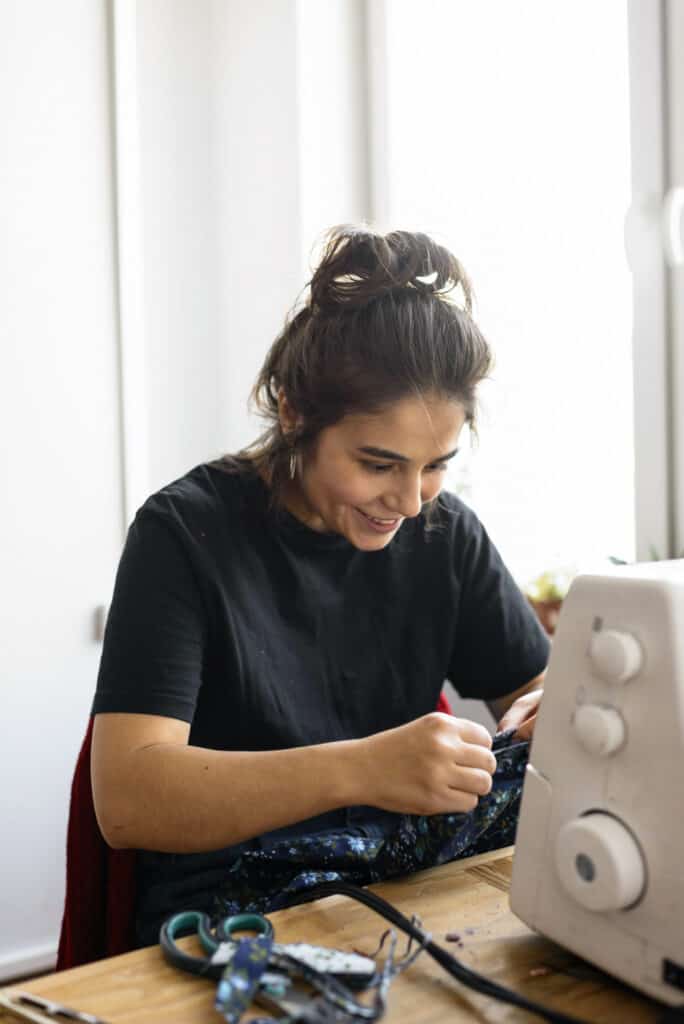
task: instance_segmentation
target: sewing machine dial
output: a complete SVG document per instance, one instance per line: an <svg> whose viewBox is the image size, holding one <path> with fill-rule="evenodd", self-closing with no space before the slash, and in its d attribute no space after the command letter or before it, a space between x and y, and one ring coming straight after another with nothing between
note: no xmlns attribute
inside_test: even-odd
<svg viewBox="0 0 684 1024"><path fill-rule="evenodd" d="M555 852L557 874L564 889L571 898L590 911L617 911L630 907L638 901L644 891L646 880L646 871L642 853L632 833L621 821L611 815L596 811L569 821L558 831Z"/></svg>
<svg viewBox="0 0 684 1024"><path fill-rule="evenodd" d="M593 633L589 648L589 656L594 674L611 683L624 683L638 674L642 667L643 657L641 646L634 636L630 633L609 629L602 630Z"/></svg>
<svg viewBox="0 0 684 1024"><path fill-rule="evenodd" d="M618 750L624 745L626 738L626 727L620 712L614 708L587 703L579 706L575 712L573 720L573 728L576 736L583 748L589 753L596 756L609 756Z"/></svg>

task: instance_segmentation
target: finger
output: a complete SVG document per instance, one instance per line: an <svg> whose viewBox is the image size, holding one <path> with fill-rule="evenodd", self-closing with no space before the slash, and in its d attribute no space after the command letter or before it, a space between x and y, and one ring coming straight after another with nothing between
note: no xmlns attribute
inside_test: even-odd
<svg viewBox="0 0 684 1024"><path fill-rule="evenodd" d="M495 772L497 765L496 759L493 753L488 749L482 746L463 743L457 753L455 763L460 766L479 769L486 771L492 774Z"/></svg>
<svg viewBox="0 0 684 1024"><path fill-rule="evenodd" d="M526 710L519 708L510 711L505 714L497 725L497 731L502 731L514 727L519 727L525 722L535 717L537 710L536 705L534 708Z"/></svg>
<svg viewBox="0 0 684 1024"><path fill-rule="evenodd" d="M491 748L492 742L492 737L489 731L483 726L476 722L466 719L453 719L452 724L460 739L467 743L470 743L485 747Z"/></svg>
<svg viewBox="0 0 684 1024"><path fill-rule="evenodd" d="M460 767L453 777L447 788L461 791L479 796L485 796L491 791L492 785L492 777L489 772L474 768Z"/></svg>
<svg viewBox="0 0 684 1024"><path fill-rule="evenodd" d="M536 714L527 719L519 726L514 735L516 739L523 740L528 740L532 737L536 720Z"/></svg>
<svg viewBox="0 0 684 1024"><path fill-rule="evenodd" d="M468 813L472 811L478 806L479 798L477 795L457 790L449 790L448 811L441 811L437 813Z"/></svg>

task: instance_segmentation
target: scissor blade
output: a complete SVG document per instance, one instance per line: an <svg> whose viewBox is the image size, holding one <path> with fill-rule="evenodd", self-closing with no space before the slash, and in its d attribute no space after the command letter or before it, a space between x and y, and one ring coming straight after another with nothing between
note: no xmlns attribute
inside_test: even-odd
<svg viewBox="0 0 684 1024"><path fill-rule="evenodd" d="M360 979L367 977L369 981L376 975L376 963L368 957L328 947L318 946L303 942L282 944L274 943L272 948L274 956L289 956L308 967L321 973L330 974L344 978L348 976ZM233 941L222 941L211 958L212 965L227 965L233 958L237 944Z"/></svg>
<svg viewBox="0 0 684 1024"><path fill-rule="evenodd" d="M284 1015L293 1024L351 1024L355 1019L349 1014L337 1008L320 996L315 996L292 987L285 995L275 995L267 987L259 989L255 997L255 1002L272 1012Z"/></svg>

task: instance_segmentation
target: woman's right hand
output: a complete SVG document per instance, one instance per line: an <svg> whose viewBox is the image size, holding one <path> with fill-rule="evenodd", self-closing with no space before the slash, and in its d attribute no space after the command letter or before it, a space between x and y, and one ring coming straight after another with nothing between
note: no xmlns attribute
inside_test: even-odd
<svg viewBox="0 0 684 1024"><path fill-rule="evenodd" d="M424 815L472 811L480 798L490 792L497 761L491 751L492 738L484 726L466 719L461 719L439 712L432 712L404 725L372 735L359 741L361 756L359 762L362 772L359 802L396 812Z"/></svg>

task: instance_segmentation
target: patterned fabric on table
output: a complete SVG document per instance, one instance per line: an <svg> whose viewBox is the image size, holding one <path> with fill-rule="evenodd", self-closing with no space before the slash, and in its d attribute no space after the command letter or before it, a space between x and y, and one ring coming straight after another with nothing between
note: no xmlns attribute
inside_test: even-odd
<svg viewBox="0 0 684 1024"><path fill-rule="evenodd" d="M525 742L512 743L509 730L495 736L492 748L498 762L491 789L472 812L424 816L392 814L381 812L356 826L276 839L268 844L249 844L227 871L222 882L214 890L211 901L211 915L223 916L245 911L266 913L297 903L299 894L325 881L340 880L365 885L514 844L529 744Z"/></svg>

